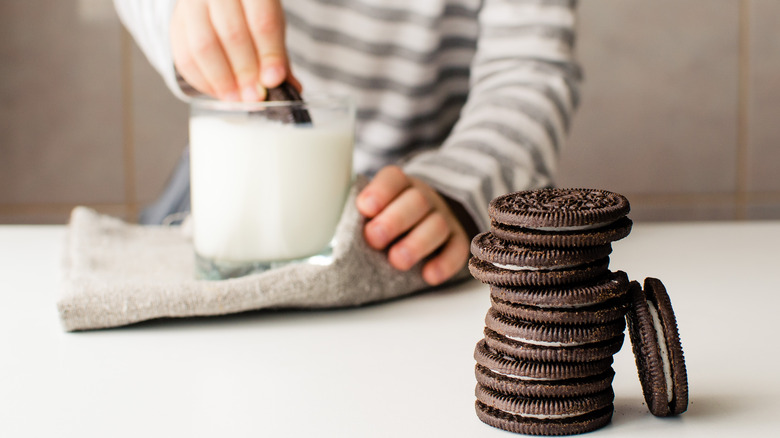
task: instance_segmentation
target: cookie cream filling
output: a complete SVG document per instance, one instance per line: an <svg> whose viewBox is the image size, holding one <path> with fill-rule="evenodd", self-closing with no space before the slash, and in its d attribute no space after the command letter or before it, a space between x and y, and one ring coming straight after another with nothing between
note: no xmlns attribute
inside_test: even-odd
<svg viewBox="0 0 780 438"><path fill-rule="evenodd" d="M550 381L557 380L552 378L536 377L522 376L514 374L504 372L490 368L489 369L490 371L496 374L506 377L519 380L528 381Z"/></svg>
<svg viewBox="0 0 780 438"><path fill-rule="evenodd" d="M533 414L525 412L519 412L510 410L506 410L498 409L509 414L530 418L544 420L565 419L579 416L589 413L587 412L580 412L560 414Z"/></svg>
<svg viewBox="0 0 780 438"><path fill-rule="evenodd" d="M673 383L670 358L665 336L659 315L655 306L652 302L648 300L647 303L653 322L659 347L663 371L665 377L667 398L668 402L671 403L673 399Z"/></svg>
<svg viewBox="0 0 780 438"><path fill-rule="evenodd" d="M542 341L504 335L506 338L520 342L535 345L549 347L568 347L579 346L587 344L587 342L558 342Z"/></svg>
<svg viewBox="0 0 780 438"><path fill-rule="evenodd" d="M540 419L541 420L546 420L563 419L570 418L585 414L586 412L577 413L557 414L538 414L518 413L514 413L508 411L508 413L528 418Z"/></svg>
<svg viewBox="0 0 780 438"><path fill-rule="evenodd" d="M496 263L495 261L491 263L496 267L503 269L515 271L530 271L553 270L562 270L571 268L579 266L581 264L576 264L562 265L551 267L544 267L542 268L538 267L517 265Z"/></svg>
<svg viewBox="0 0 780 438"><path fill-rule="evenodd" d="M542 231L577 231L590 230L600 228L608 225L613 223L615 221L606 221L608 222L603 222L585 225L577 226L553 227L525 227L533 230Z"/></svg>

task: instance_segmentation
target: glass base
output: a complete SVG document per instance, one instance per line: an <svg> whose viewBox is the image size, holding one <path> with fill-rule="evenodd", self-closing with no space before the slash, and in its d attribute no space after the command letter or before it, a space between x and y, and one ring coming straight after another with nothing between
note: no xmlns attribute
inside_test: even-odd
<svg viewBox="0 0 780 438"><path fill-rule="evenodd" d="M293 264L307 264L325 266L331 264L333 260L333 245L330 245L321 252L317 254L303 258L297 259L274 261L244 261L240 262L232 261L220 261L207 258L195 253L195 274L197 279L206 280L222 280L244 276L263 272Z"/></svg>

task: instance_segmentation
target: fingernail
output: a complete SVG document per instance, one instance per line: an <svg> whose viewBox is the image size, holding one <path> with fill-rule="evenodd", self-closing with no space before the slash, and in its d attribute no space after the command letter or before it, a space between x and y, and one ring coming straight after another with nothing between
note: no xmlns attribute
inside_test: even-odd
<svg viewBox="0 0 780 438"><path fill-rule="evenodd" d="M378 203L374 197L370 195L363 195L358 198L361 210L365 214L369 216L373 216L377 214L378 210Z"/></svg>
<svg viewBox="0 0 780 438"><path fill-rule="evenodd" d="M221 100L235 102L240 100L240 95L236 92L229 92L231 93L226 93L222 95Z"/></svg>
<svg viewBox="0 0 780 438"><path fill-rule="evenodd" d="M376 247L380 248L384 248L387 243L387 233L383 226L379 225L372 225L369 233L373 236L372 240Z"/></svg>
<svg viewBox="0 0 780 438"><path fill-rule="evenodd" d="M412 258L407 248L401 246L395 250L395 256L401 264L400 269L402 270L406 270L410 269L413 264Z"/></svg>
<svg viewBox="0 0 780 438"><path fill-rule="evenodd" d="M267 91L266 88L259 84L256 87L256 91L258 96L257 100L259 101L263 101L265 100L267 95Z"/></svg>
<svg viewBox="0 0 780 438"><path fill-rule="evenodd" d="M441 270L437 267L428 267L425 277L425 280L429 285L434 286L441 284L443 282L442 277Z"/></svg>
<svg viewBox="0 0 780 438"><path fill-rule="evenodd" d="M246 86L242 88L241 96L242 100L246 102L255 102L259 100L259 96L256 87L249 85L251 86Z"/></svg>
<svg viewBox="0 0 780 438"><path fill-rule="evenodd" d="M278 86L282 82L284 73L283 69L277 66L269 66L271 67L264 68L262 72L262 82L264 86L271 87Z"/></svg>

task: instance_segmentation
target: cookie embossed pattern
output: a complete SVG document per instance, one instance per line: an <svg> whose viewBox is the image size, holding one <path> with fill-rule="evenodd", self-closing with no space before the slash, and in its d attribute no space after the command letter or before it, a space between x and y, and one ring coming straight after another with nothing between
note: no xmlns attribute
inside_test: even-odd
<svg viewBox="0 0 780 438"><path fill-rule="evenodd" d="M627 320L647 404L653 414L659 416L678 415L687 409L687 377L671 304L658 279L647 279L646 292L624 272L608 270L612 242L629 236L632 225L629 201L620 194L596 189L545 189L511 193L495 198L490 204L491 230L473 238L469 268L474 277L490 286L491 306L486 315L484 337L475 348L476 414L486 424L512 432L536 435L565 435L589 432L608 425L613 415L613 355L622 348Z"/></svg>

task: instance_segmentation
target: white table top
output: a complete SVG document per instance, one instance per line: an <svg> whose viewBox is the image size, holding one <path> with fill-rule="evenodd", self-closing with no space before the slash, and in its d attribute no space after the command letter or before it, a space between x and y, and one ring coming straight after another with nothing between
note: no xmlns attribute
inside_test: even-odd
<svg viewBox="0 0 780 438"><path fill-rule="evenodd" d="M235 316L149 322L125 328L66 334L60 327L56 309L64 226L1 226L0 237L0 437L41 436L230 436L308 436L469 437L512 436L479 422L474 412L473 346L481 338L488 304L488 288L477 281L388 303L356 309L306 312L254 312ZM615 244L610 268L627 271L632 279L656 276L666 284L677 315L688 370L691 400L688 411L677 419L653 418L644 405L628 340L615 358L615 413L612 423L595 436L777 436L780 423L780 343L778 337L780 222L738 223L637 224L629 237Z"/></svg>

